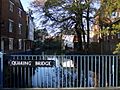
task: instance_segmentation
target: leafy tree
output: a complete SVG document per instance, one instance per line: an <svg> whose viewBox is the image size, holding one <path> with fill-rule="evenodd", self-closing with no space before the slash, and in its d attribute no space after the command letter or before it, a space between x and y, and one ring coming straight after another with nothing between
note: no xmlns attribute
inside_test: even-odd
<svg viewBox="0 0 120 90"><path fill-rule="evenodd" d="M43 35L47 36L48 34L47 30L45 28L43 29L36 29L35 32L35 40L39 39L39 37Z"/></svg>
<svg viewBox="0 0 120 90"><path fill-rule="evenodd" d="M98 13L99 17L99 22L101 23L99 23L101 26L101 31L102 29L107 36L106 32L107 34L108 32L110 37L112 36L110 35L117 35L115 34L120 33L120 24L118 23L120 20L120 18L118 17L115 18L113 22L111 19L111 14L112 16L113 12L120 12L120 0L101 0L101 6L98 12L99 14ZM120 44L119 42L116 46L116 48L114 52L112 53L115 54L120 54ZM120 77L120 67L118 67L118 74ZM118 60L118 65L120 65L120 63ZM120 85L120 81L118 81L119 86ZM112 38L108 38L110 39ZM106 28L103 28L104 27Z"/></svg>
<svg viewBox="0 0 120 90"><path fill-rule="evenodd" d="M111 44L110 39L111 41L111 36L116 35L118 32L119 34L120 27L118 23L118 21L119 17L114 17L113 19L112 15L115 13L120 11L119 7L120 8L119 2L120 4L120 0L100 0L100 8L97 10L95 18L95 22L98 26L99 24L100 30L99 35L100 33L101 37L102 41L104 36L108 37L109 44L110 42ZM103 43L102 44L103 46Z"/></svg>
<svg viewBox="0 0 120 90"><path fill-rule="evenodd" d="M90 36L90 25L92 21L93 23L93 19L94 19L92 15L91 17L91 14L94 15L93 13L95 13L97 9L97 8L94 7L94 3L96 2L96 4L100 1L98 0L99 1L95 0L97 1L94 0L94 2L91 0L85 0L85 3L87 3L87 6L84 12L85 14L84 18L86 19L86 23L87 35L87 46L86 44L87 53L89 51L89 47L90 39L89 40Z"/></svg>
<svg viewBox="0 0 120 90"><path fill-rule="evenodd" d="M38 48L43 47L44 43L43 44L44 41L46 36L48 36L48 33L46 29L45 28L43 29L37 29L37 27L34 33L35 37L34 48Z"/></svg>
<svg viewBox="0 0 120 90"><path fill-rule="evenodd" d="M113 53L114 54L120 54L120 43L119 43L116 45L117 47Z"/></svg>
<svg viewBox="0 0 120 90"><path fill-rule="evenodd" d="M100 7L96 13L96 19L97 17L96 21L98 25L99 24L101 27L102 30L104 26L105 27L111 27L112 29L112 25L113 23L111 19L113 17L111 17L113 13L114 12L118 12L120 7L120 3L119 5L120 1L120 0L100 0Z"/></svg>
<svg viewBox="0 0 120 90"><path fill-rule="evenodd" d="M90 13L92 13L93 8L91 8L93 2L98 0L48 0L43 3L41 0L34 0L36 1L32 2L32 5L35 9L37 11L40 13L41 13L40 18L42 18L41 24L42 22L43 27L45 27L53 32L54 32L59 29L62 30L75 30L76 33L78 37L79 42L78 46L79 44L79 50L83 50L83 41L85 45L85 36L87 33L88 37L88 45L89 43L89 34L90 28L89 30L90 26L89 25L91 17L90 18ZM87 22L87 27L88 31L86 34L85 30L85 26ZM86 22L83 21L86 19Z"/></svg>

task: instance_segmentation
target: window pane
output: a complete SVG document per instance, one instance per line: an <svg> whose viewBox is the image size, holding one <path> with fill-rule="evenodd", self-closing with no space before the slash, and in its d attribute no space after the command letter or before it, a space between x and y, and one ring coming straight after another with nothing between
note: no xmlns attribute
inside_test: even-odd
<svg viewBox="0 0 120 90"><path fill-rule="evenodd" d="M13 30L13 21L11 20L9 20L9 32L12 32Z"/></svg>
<svg viewBox="0 0 120 90"><path fill-rule="evenodd" d="M10 0L10 4L9 8L12 13L13 11L14 5Z"/></svg>
<svg viewBox="0 0 120 90"><path fill-rule="evenodd" d="M22 32L22 24L19 24L19 34L23 33Z"/></svg>
<svg viewBox="0 0 120 90"><path fill-rule="evenodd" d="M13 38L9 38L9 50L13 50Z"/></svg>
<svg viewBox="0 0 120 90"><path fill-rule="evenodd" d="M22 11L19 7L19 15L21 18Z"/></svg>
<svg viewBox="0 0 120 90"><path fill-rule="evenodd" d="M19 49L22 49L22 39L19 39Z"/></svg>

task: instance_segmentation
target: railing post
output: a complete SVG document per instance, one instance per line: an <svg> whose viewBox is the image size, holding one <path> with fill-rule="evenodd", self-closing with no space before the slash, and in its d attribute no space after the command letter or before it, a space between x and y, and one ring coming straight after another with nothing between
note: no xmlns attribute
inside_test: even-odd
<svg viewBox="0 0 120 90"><path fill-rule="evenodd" d="M0 52L0 88L3 88L3 54L4 53Z"/></svg>

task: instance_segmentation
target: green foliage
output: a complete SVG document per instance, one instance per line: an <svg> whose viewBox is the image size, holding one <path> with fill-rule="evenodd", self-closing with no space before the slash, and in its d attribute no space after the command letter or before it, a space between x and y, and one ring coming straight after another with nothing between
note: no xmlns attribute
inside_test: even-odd
<svg viewBox="0 0 120 90"><path fill-rule="evenodd" d="M117 55L120 55L120 43L119 43L116 45L116 48L115 51L113 52L113 54L117 54ZM119 75L119 77L120 77L120 67L118 67L118 75ZM120 61L118 61L118 65L120 65ZM120 80L118 81L118 83L120 85ZM120 79L120 78L119 79Z"/></svg>
<svg viewBox="0 0 120 90"><path fill-rule="evenodd" d="M42 27L44 27L48 30L50 30L54 32L59 29L59 30L64 31L70 30L72 31L74 30L76 35L77 35L79 39L78 40L80 48L77 49L82 50L83 50L83 47L86 47L86 43L85 45L86 40L85 38L87 35L87 48L89 47L88 44L89 46L90 30L90 24L93 23L93 19L94 17L93 15L95 14L96 8L94 4L98 1L100 0L46 0L46 1L42 7L40 8L38 7L40 7L38 3L39 3L40 0L36 0L39 1L35 3L33 3L33 6L37 6L35 8L36 11L38 11L39 15L42 15L40 16ZM87 27L87 29L85 28L83 27ZM37 8L38 10L36 10ZM86 32L87 30L87 34ZM43 12L40 12L41 11ZM44 18L41 18L42 17Z"/></svg>
<svg viewBox="0 0 120 90"><path fill-rule="evenodd" d="M39 8L40 10L39 6L40 7L38 3L40 2L38 0L35 4L35 2L31 5L36 6L35 9L39 9L35 11L39 11L37 12L42 13L44 14L39 14L45 19L42 19L42 22L41 20L43 27L49 27L63 29L65 28L63 27L67 28L64 30L71 30L69 29L73 30L73 27L75 30L75 25L77 25L77 27L81 33L82 32L85 31L81 29L83 29L82 27L84 26L82 26L84 22L83 21L82 19L86 17L85 16L86 10L89 6L91 10L89 12L90 14L92 10L94 10L92 6L91 8L91 4L96 1L98 0L82 0L84 1L78 0L47 0L44 4L43 8L42 6L41 8L43 12L38 12L40 11ZM90 20L89 18L88 20Z"/></svg>
<svg viewBox="0 0 120 90"><path fill-rule="evenodd" d="M120 32L120 23L116 24L113 24L112 26L113 30L116 30L116 32Z"/></svg>
<svg viewBox="0 0 120 90"><path fill-rule="evenodd" d="M120 33L120 24L113 24L112 26L108 26L103 29L99 32L95 33L98 34L103 34L107 36L108 35L115 35L119 33Z"/></svg>
<svg viewBox="0 0 120 90"><path fill-rule="evenodd" d="M99 16L99 19L96 20L99 20L95 22L99 22L99 23L101 27L105 25L110 25L112 22L111 17L113 13L114 12L118 12L120 7L120 0L101 0L100 3L101 1L100 5L101 3L99 10L98 8L96 16Z"/></svg>
<svg viewBox="0 0 120 90"><path fill-rule="evenodd" d="M98 32L97 32L94 34L98 35L96 34L101 35L99 34L107 36L110 35L115 35L119 33L120 33L120 24L113 24L112 26L108 26L103 28L103 29Z"/></svg>
<svg viewBox="0 0 120 90"><path fill-rule="evenodd" d="M55 49L58 50L56 49L61 49L61 41L57 40L53 40L47 39L46 41L45 39L44 46L45 48L53 50Z"/></svg>
<svg viewBox="0 0 120 90"><path fill-rule="evenodd" d="M120 8L120 0L101 0L101 6L99 11L101 12L102 17L105 16L103 17L107 17L113 13L111 12L118 10L116 9Z"/></svg>
<svg viewBox="0 0 120 90"><path fill-rule="evenodd" d="M34 44L35 48L40 48L44 46L44 43L40 41L36 41Z"/></svg>
<svg viewBox="0 0 120 90"><path fill-rule="evenodd" d="M116 46L116 48L114 52L112 53L115 54L120 54L120 44L119 42Z"/></svg>
<svg viewBox="0 0 120 90"><path fill-rule="evenodd" d="M38 41L37 40L34 44L36 48L40 48L41 50L45 52L45 54L56 54L54 53L59 54L61 54L65 51L61 50L61 40L57 39L46 39L44 42Z"/></svg>
<svg viewBox="0 0 120 90"><path fill-rule="evenodd" d="M55 7L60 5L64 3L64 0L47 0L45 4L45 7L48 8L55 8Z"/></svg>

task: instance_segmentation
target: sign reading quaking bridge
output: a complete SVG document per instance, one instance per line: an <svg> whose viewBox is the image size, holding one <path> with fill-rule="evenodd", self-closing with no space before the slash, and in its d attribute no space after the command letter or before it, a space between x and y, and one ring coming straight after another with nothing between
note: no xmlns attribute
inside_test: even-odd
<svg viewBox="0 0 120 90"><path fill-rule="evenodd" d="M19 67L17 66L24 67L51 67L55 66L55 61L53 60L11 60L7 63L11 66L16 67L16 66Z"/></svg>

